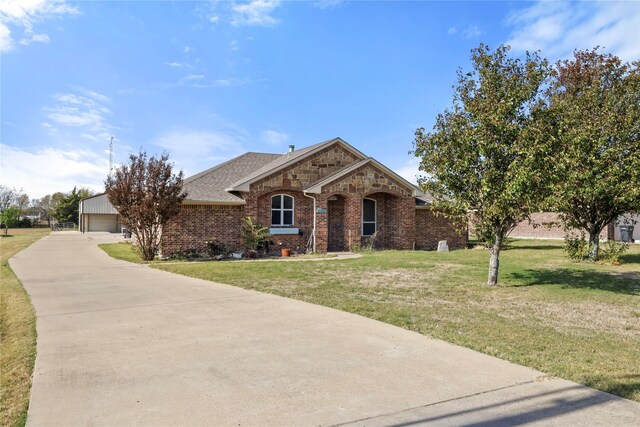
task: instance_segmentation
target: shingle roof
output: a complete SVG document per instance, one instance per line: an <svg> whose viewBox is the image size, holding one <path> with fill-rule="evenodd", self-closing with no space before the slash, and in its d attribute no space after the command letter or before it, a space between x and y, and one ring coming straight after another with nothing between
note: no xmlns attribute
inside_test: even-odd
<svg viewBox="0 0 640 427"><path fill-rule="evenodd" d="M353 165L335 173L311 185L308 189L317 192L321 186L342 176L355 168L371 162L389 173L401 182L414 189L415 196L423 202L430 202L430 197L383 165L372 158L366 156L339 138L334 138L311 146L284 154L274 154L249 152L192 176L184 180L184 188L187 193L186 203L244 204L244 200L231 192L238 191L248 191L249 184L265 176L276 172L293 164L301 159L336 143L351 151L361 159Z"/></svg>
<svg viewBox="0 0 640 427"><path fill-rule="evenodd" d="M274 154L249 152L206 170L190 177L184 180L184 190L188 193L185 202L209 202L241 204L245 202L242 199L224 190L236 181L282 156L281 154Z"/></svg>
<svg viewBox="0 0 640 427"><path fill-rule="evenodd" d="M305 156L321 150L335 143L340 143L346 148L353 152L363 159L367 157L339 138L334 138L329 140L295 151L283 155L261 168L235 182L227 188L227 191L248 191L248 184L264 176L275 172L294 163Z"/></svg>

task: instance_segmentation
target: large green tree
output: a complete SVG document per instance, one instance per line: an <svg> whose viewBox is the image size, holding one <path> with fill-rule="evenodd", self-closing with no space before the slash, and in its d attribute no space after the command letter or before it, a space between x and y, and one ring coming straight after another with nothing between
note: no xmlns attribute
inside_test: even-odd
<svg viewBox="0 0 640 427"><path fill-rule="evenodd" d="M146 152L140 150L140 154L130 154L129 163L116 168L105 182L106 190L109 200L121 216L122 222L135 236L141 256L146 260L152 260L156 255L160 246L161 230L168 220L179 213L182 202L187 195L182 192L183 180L183 171L173 174L173 165L169 161L168 153L164 153L158 157L154 156L148 157Z"/></svg>
<svg viewBox="0 0 640 427"><path fill-rule="evenodd" d="M548 92L552 119L550 137L556 139L560 145L557 157L554 162L556 178L552 195L552 204L569 227L582 229L589 235L589 257L596 260L598 256L599 236L603 229L622 214L640 211L640 60L632 64L622 62L618 57L604 53L599 48L574 52L574 58L557 62Z"/></svg>
<svg viewBox="0 0 640 427"><path fill-rule="evenodd" d="M89 189L83 188L77 189L75 186L71 192L62 196L57 204L55 208L55 217L59 223L63 223L72 222L77 225L79 221L79 208L80 200L84 198L92 195L92 193Z"/></svg>
<svg viewBox="0 0 640 427"><path fill-rule="evenodd" d="M550 73L547 61L534 54L527 53L523 60L509 57L509 47L502 45L492 52L488 46L482 44L471 52L473 70L469 72L458 71L458 80L454 88L453 106L437 116L432 133L420 128L415 132L414 153L420 160L420 170L427 174L420 180L424 190L431 192L449 217L456 218L473 213L476 232L486 238L490 246L488 285L497 285L500 250L506 235L518 223L538 208L545 195L545 183L542 170L551 153L549 141L543 138L540 122L545 110L541 94L541 86Z"/></svg>

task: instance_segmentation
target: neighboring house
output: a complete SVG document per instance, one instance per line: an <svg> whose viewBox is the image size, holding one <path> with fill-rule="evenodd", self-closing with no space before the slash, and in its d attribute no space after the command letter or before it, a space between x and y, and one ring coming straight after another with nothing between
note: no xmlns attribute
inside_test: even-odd
<svg viewBox="0 0 640 427"><path fill-rule="evenodd" d="M320 252L348 250L365 245L375 235L375 247L387 249L435 249L439 240L447 240L452 248L466 247L467 233L457 234L452 225L430 207L431 199L418 188L372 158L365 155L341 139L336 138L295 151L293 145L287 154L247 153L185 179L184 186L187 195L180 213L163 228L161 251L163 256L184 251L206 251L208 241L215 241L233 247L242 247L241 224L243 217L250 216L254 222L269 227L272 242L300 252L308 250Z"/></svg>
<svg viewBox="0 0 640 427"><path fill-rule="evenodd" d="M121 232L121 227L120 215L109 201L106 193L103 193L80 200L79 213L79 230L82 232L96 232L96 231L117 233Z"/></svg>
<svg viewBox="0 0 640 427"><path fill-rule="evenodd" d="M520 238L549 239L563 239L566 233L564 226L557 213L551 212L538 212L531 215L531 221L527 220L521 222L509 233L509 237ZM633 238L636 242L640 242L640 215L623 215L603 229L600 235L600 240L621 240L620 226L627 223L632 224L633 219L639 223L634 226ZM580 230L576 229L571 231L571 234L580 235Z"/></svg>

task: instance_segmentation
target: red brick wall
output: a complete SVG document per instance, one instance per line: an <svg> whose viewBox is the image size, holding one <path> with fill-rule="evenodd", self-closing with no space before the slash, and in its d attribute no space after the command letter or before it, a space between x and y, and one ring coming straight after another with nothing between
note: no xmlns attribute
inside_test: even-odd
<svg viewBox="0 0 640 427"><path fill-rule="evenodd" d="M348 249L365 245L369 238L361 236L362 198L371 198L377 200L377 223L378 233L375 244L376 248L395 249L409 249L413 247L415 223L415 200L410 189L401 183L369 164L368 164L325 186L322 191L324 197L319 199L322 208L327 208L326 198L332 195L339 195L345 197L345 243ZM328 237L325 231L319 228L318 251L326 250ZM327 224L325 219L322 224Z"/></svg>
<svg viewBox="0 0 640 427"><path fill-rule="evenodd" d="M238 248L242 248L241 227L241 222L244 215L244 206L190 205L184 204L178 215L171 220L163 229L161 247L161 256L169 256L177 252L195 250L199 252L206 252L207 248L206 241L216 240Z"/></svg>
<svg viewBox="0 0 640 427"><path fill-rule="evenodd" d="M563 227L563 224L557 213L551 212L539 212L531 214L531 221L525 220L521 222L509 233L509 237L543 239L563 239L566 233ZM600 239L607 240L609 228L605 227L600 235ZM573 229L570 234L580 235L580 230Z"/></svg>
<svg viewBox="0 0 640 427"><path fill-rule="evenodd" d="M298 235L279 235L275 234L269 239L275 246L281 241L284 246L297 252L305 252L307 241L311 235L313 227L313 200L305 196L302 191L286 190L274 190L263 194L256 198L258 207L257 212L257 223L271 228L271 196L279 194L285 194L294 197L294 224L290 227L284 227L276 226L273 228L298 228L303 232L302 236Z"/></svg>
<svg viewBox="0 0 640 427"><path fill-rule="evenodd" d="M447 240L450 249L458 249L465 248L467 244L467 232L459 234L450 221L441 215L437 215L432 209L426 207L416 208L416 220L415 245L416 249L425 249L430 250L437 249L438 241L443 240Z"/></svg>

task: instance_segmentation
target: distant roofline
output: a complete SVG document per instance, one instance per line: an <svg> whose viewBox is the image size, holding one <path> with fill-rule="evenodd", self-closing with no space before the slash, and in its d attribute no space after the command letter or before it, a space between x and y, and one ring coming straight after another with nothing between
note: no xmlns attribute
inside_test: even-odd
<svg viewBox="0 0 640 427"><path fill-rule="evenodd" d="M82 201L97 197L102 196L107 194L107 192L103 192L98 194L97 194L80 199L80 201Z"/></svg>

